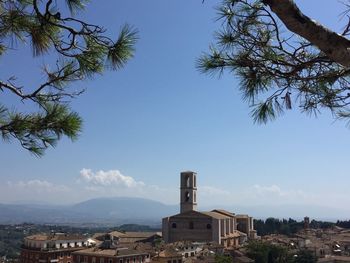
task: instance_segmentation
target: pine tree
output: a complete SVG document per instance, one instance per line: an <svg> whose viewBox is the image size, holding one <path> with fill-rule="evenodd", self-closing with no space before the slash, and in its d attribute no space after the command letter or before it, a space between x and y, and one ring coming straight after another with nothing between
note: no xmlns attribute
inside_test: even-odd
<svg viewBox="0 0 350 263"><path fill-rule="evenodd" d="M26 149L40 157L48 147L55 146L57 142L63 135L75 140L81 131L82 119L78 114L70 109L69 104L70 100L80 95L84 90L71 90L71 83L84 80L102 72L106 69L117 70L123 67L130 58L132 58L137 37L137 30L127 25L123 26L115 41L105 34L106 30L101 27L76 18L75 14L83 9L89 0L65 0L66 8L58 5L64 1L42 0L0 0L0 56L8 52L12 52L12 45L14 41L30 43L34 57L48 55L57 56L56 65L51 69L44 67L43 74L46 80L39 86L29 87L18 82L14 68L14 76L9 79L0 79L0 92L7 92L17 97L20 102L38 106L38 110L34 112L23 112L9 108L0 102L0 132L4 140L17 140ZM68 13L64 14L65 9L68 9Z"/></svg>
<svg viewBox="0 0 350 263"><path fill-rule="evenodd" d="M317 114L323 109L329 110L337 118L350 118L350 69L350 41L347 37L350 33L350 22L346 23L343 32L338 33L326 28L303 14L293 0L224 0L217 10L219 19L222 23L221 29L216 33L216 41L210 48L209 52L204 53L198 60L197 65L200 71L211 74L216 73L231 72L240 78L239 86L244 100L252 107L252 116L255 122L264 123L274 119L285 111L294 108L299 108L303 112L311 114ZM344 16L349 11L350 5L344 5Z"/></svg>

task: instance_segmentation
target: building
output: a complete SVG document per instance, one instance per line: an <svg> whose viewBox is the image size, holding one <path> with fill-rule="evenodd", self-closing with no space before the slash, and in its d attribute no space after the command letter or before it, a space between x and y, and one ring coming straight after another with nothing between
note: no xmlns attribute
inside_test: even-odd
<svg viewBox="0 0 350 263"><path fill-rule="evenodd" d="M117 231L113 231L109 233L113 238L113 240L119 244L141 243L151 243L153 244L161 240L162 236L162 232L131 232L125 231L127 232ZM105 233L99 233L94 235L94 236L97 240L102 241L104 240Z"/></svg>
<svg viewBox="0 0 350 263"><path fill-rule="evenodd" d="M150 262L150 257L149 253L135 249L133 246L129 246L121 245L115 240L111 234L105 234L104 239L98 246L92 247L74 252L72 254L74 263L141 263Z"/></svg>
<svg viewBox="0 0 350 263"><path fill-rule="evenodd" d="M183 262L182 257L183 256L174 249L168 248L160 252L154 257L152 258L152 262L167 263L181 263Z"/></svg>
<svg viewBox="0 0 350 263"><path fill-rule="evenodd" d="M237 246L241 244L247 240L256 238L256 232L253 225L253 219L247 215L236 215L233 213L220 209L204 212L197 211L197 194L196 173L191 171L182 172L180 176L180 213L176 215L164 218L162 221L162 228L163 238L165 242L170 243L178 241L213 242L220 244L226 247Z"/></svg>
<svg viewBox="0 0 350 263"><path fill-rule="evenodd" d="M71 253L75 251L80 250L92 245L88 238L80 235L67 234L63 233L55 233L53 234L40 234L29 236L24 238L24 243L21 249L20 263L72 263L73 261Z"/></svg>

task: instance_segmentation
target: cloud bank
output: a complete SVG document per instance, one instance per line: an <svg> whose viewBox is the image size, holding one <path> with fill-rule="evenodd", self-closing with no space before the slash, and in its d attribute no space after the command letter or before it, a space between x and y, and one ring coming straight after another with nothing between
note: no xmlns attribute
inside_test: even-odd
<svg viewBox="0 0 350 263"><path fill-rule="evenodd" d="M80 172L80 180L97 186L120 186L129 188L142 187L146 185L141 181L136 181L133 177L124 175L118 170L113 170L105 171L101 170L96 172L94 172L90 169L83 168Z"/></svg>
<svg viewBox="0 0 350 263"><path fill-rule="evenodd" d="M0 185L0 202L11 202L21 200L34 200L55 203L70 204L94 198L121 196L146 198L156 200L169 204L179 204L179 190L178 185L167 185L166 181L156 185L147 183L129 175L123 174L119 169L94 171L93 169L83 168L77 173L77 177L70 182L65 182L65 184L56 183L36 178L28 180L10 181L4 184ZM200 207L211 206L211 205L220 206L238 205L242 206L251 205L272 205L295 204L306 204L311 205L316 204L329 205L334 206L339 203L339 207L349 200L349 196L340 193L336 196L327 197L323 194L306 191L299 189L288 189L276 184L267 185L259 184L252 184L254 185L243 187L231 186L219 187L211 185L198 185L197 200Z"/></svg>

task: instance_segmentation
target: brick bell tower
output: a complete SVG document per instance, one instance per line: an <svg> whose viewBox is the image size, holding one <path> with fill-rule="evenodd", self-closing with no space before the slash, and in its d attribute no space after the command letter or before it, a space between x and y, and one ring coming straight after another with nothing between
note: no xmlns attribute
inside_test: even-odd
<svg viewBox="0 0 350 263"><path fill-rule="evenodd" d="M196 173L191 171L184 171L186 172L181 172L180 179L180 213L183 213L189 211L197 210L196 191L197 191L196 182Z"/></svg>

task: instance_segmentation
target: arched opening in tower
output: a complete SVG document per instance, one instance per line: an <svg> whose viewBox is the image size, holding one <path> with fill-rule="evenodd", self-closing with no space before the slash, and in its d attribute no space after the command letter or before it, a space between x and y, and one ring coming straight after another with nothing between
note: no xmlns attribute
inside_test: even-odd
<svg viewBox="0 0 350 263"><path fill-rule="evenodd" d="M185 192L185 201L188 202L190 201L190 193L189 192Z"/></svg>

